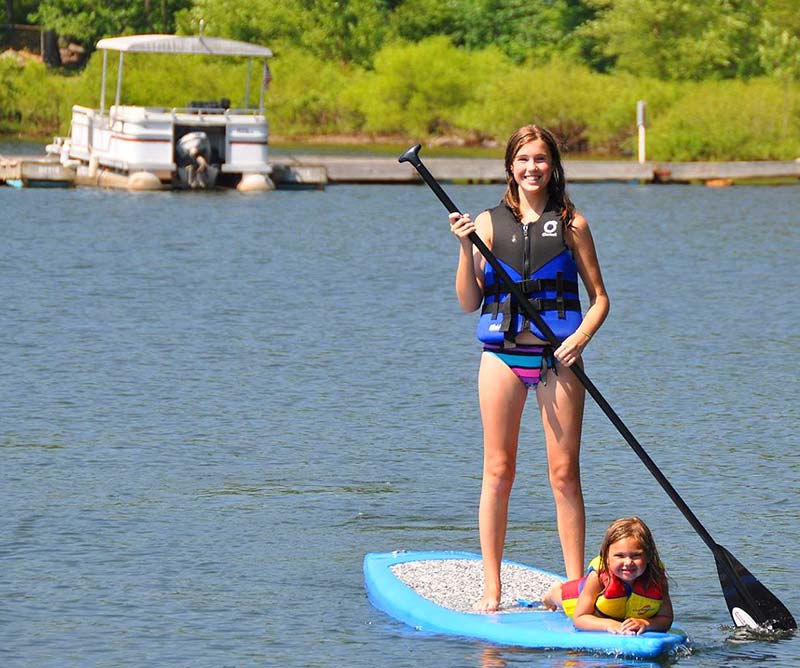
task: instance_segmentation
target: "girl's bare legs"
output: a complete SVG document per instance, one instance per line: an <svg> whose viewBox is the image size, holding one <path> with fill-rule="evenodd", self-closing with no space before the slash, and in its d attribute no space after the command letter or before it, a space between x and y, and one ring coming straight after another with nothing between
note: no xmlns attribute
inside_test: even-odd
<svg viewBox="0 0 800 668"><path fill-rule="evenodd" d="M556 508L557 525L568 579L577 579L583 576L585 541L585 510L581 486L579 456L583 415L585 400L585 389L572 372L568 368L558 365L558 375L549 370L546 385L540 383L537 389L537 397L541 413L545 437L549 477Z"/></svg>
<svg viewBox="0 0 800 668"><path fill-rule="evenodd" d="M517 448L522 413L527 395L527 389L505 363L489 353L483 353L479 373L479 395L484 437L484 451L483 474L479 512L479 530L484 572L484 595L473 605L476 611L492 612L498 609L501 595L500 569L506 533L509 499L515 475Z"/></svg>

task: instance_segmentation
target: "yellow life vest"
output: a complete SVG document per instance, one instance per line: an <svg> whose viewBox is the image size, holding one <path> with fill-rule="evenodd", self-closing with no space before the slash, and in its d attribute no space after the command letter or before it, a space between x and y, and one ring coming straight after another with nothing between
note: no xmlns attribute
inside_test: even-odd
<svg viewBox="0 0 800 668"><path fill-rule="evenodd" d="M586 575L582 579L568 581L562 585L562 606L568 617L573 618L578 598L589 573L596 570L603 588L595 603L595 611L599 616L622 620L629 618L650 618L656 615L661 607L663 599L662 587L658 584L649 586L640 578L630 585L608 572L600 569L601 560L599 556L591 561Z"/></svg>

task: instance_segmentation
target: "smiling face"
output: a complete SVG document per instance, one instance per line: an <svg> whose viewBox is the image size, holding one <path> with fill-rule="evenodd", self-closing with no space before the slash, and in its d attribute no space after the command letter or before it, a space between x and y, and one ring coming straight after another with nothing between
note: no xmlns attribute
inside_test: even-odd
<svg viewBox="0 0 800 668"><path fill-rule="evenodd" d="M524 192L530 195L546 192L552 175L553 163L552 157L546 143L540 139L534 139L522 145L516 153L512 162L511 169L514 180L518 185L520 193Z"/></svg>
<svg viewBox="0 0 800 668"><path fill-rule="evenodd" d="M644 548L640 541L633 537L626 537L613 542L609 547L606 564L608 571L618 578L628 583L632 583L644 574L648 564Z"/></svg>

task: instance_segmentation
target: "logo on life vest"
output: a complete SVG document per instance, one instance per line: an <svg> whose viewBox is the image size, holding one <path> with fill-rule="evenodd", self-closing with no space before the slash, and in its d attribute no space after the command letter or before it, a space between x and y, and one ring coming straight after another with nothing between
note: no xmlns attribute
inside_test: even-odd
<svg viewBox="0 0 800 668"><path fill-rule="evenodd" d="M542 237L553 237L557 236L558 222L554 220L550 220L545 222L543 226Z"/></svg>

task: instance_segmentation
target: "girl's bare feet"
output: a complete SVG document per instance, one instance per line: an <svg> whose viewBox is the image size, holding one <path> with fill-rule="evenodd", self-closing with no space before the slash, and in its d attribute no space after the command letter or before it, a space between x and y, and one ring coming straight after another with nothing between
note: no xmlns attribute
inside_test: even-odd
<svg viewBox="0 0 800 668"><path fill-rule="evenodd" d="M562 583L558 582L552 585L541 601L548 610L556 610L560 607L562 602L561 589Z"/></svg>
<svg viewBox="0 0 800 668"><path fill-rule="evenodd" d="M496 612L500 606L500 598L499 593L496 597L485 593L481 598L473 604L473 611L478 612L487 613Z"/></svg>

